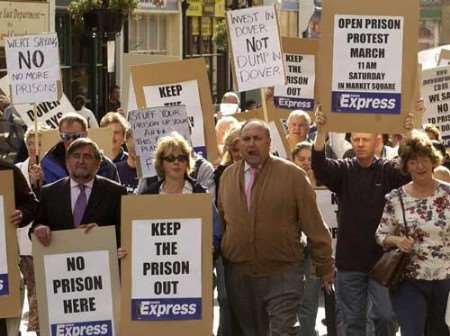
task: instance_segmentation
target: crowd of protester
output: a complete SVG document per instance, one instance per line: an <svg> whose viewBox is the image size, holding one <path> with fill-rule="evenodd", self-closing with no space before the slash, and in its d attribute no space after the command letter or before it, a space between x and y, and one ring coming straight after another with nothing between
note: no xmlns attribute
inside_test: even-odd
<svg viewBox="0 0 450 336"><path fill-rule="evenodd" d="M120 247L120 196L127 194L172 194L211 193L213 201L213 229L215 281L220 309L218 336L314 336L320 296L336 289L336 329L339 336L395 335L399 328L402 336L450 336L445 316L450 287L450 162L438 128L425 124L422 130L413 130L413 115L424 108L421 100L404 121L405 134L382 135L365 133L339 134L327 133L327 119L318 106L312 122L311 114L298 110L291 112L286 123L286 140L290 151L290 161L271 155L271 136L269 126L263 121L254 119L241 123L231 116L219 117L215 127L220 161L211 163L194 152L188 141L176 133L161 137L154 152L157 176L138 180L138 163L132 130L121 113L117 87L110 100L112 110L98 122L82 96L76 97L74 103L77 113L66 113L59 122L60 140L38 161L36 149L43 130L28 129L24 136L25 158L14 166L1 159L0 170L13 170L16 209L10 222L17 227L21 271L26 288L29 307L27 330L39 333L39 322L29 230L45 245L51 244L51 231L75 228L90 230L96 225L116 225L117 242ZM411 256L399 287L389 289L372 279L368 274L386 249L395 247ZM330 234L316 201L316 187L328 188L338 200L338 237L334 259ZM112 158L104 156L96 143L86 137L88 129L99 126L112 128ZM0 335L17 336L20 319L0 319ZM228 91L221 101L239 112L241 103L237 94ZM119 247L118 258L128 258L127 251ZM5 115L11 105L1 106Z"/></svg>

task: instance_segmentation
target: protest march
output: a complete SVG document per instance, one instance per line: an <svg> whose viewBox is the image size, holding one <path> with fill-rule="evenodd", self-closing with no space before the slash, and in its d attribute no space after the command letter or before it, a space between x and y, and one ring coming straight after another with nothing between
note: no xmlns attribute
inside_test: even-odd
<svg viewBox="0 0 450 336"><path fill-rule="evenodd" d="M94 66L69 65L67 39L49 25L2 34L6 72L0 80L0 336L399 336L450 336L450 47L423 48L421 1L360 0L284 1L246 4L189 0L182 4L171 0L134 3L119 12L119 26L113 29L114 19L96 16L97 25L84 36L94 50ZM138 45L143 31L137 25L147 11L168 17L154 21L167 23L163 36L154 37L158 48L173 49L172 33L189 25L189 37L177 39L186 57L166 57L152 47L118 59L124 44ZM11 11L12 5L0 5L0 20L48 20L45 8L31 2L29 12ZM86 27L93 23L91 13L80 13L80 0L70 1L71 19ZM220 61L228 67L222 81L218 81ZM200 52L214 39L215 46L212 53ZM106 16L108 0L96 12ZM188 47L194 39L202 47L196 51ZM172 20L183 6L179 24ZM106 54L108 64L96 64ZM108 92L101 103L96 98ZM89 92L80 89L88 83ZM44 12L34 15L35 7Z"/></svg>

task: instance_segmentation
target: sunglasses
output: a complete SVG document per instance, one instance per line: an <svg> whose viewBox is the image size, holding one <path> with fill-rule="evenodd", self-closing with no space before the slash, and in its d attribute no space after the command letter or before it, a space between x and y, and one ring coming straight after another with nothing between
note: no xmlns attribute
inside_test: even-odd
<svg viewBox="0 0 450 336"><path fill-rule="evenodd" d="M62 132L61 134L60 132L60 137L63 141L67 142L68 141L75 140L85 136L85 134L83 133L66 133Z"/></svg>
<svg viewBox="0 0 450 336"><path fill-rule="evenodd" d="M168 162L172 163L176 161L181 162L183 163L188 161L188 156L186 155L180 155L176 156L172 155L167 156L163 157L163 160Z"/></svg>

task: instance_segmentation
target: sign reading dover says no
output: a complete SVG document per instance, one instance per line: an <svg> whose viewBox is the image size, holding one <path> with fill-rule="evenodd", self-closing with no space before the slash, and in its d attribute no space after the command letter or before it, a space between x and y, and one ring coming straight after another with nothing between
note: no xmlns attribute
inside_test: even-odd
<svg viewBox="0 0 450 336"><path fill-rule="evenodd" d="M5 49L7 68L11 84L11 91L12 99L15 104L28 103L33 103L58 100L58 81L60 80L59 57L58 39L56 33L49 33L47 34L5 38Z"/></svg>
<svg viewBox="0 0 450 336"><path fill-rule="evenodd" d="M227 12L228 31L231 42L236 83L239 91L246 91L276 85L283 85L285 82L285 77L279 32L277 18L275 10L273 6L262 6L249 8Z"/></svg>

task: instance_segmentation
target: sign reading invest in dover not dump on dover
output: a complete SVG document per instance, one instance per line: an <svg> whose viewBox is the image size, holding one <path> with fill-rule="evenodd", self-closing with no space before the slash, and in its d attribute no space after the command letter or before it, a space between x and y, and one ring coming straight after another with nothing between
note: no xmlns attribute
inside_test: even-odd
<svg viewBox="0 0 450 336"><path fill-rule="evenodd" d="M177 218L173 219L135 220L132 224L132 310L132 320L200 320L202 316L202 218Z"/></svg>
<svg viewBox="0 0 450 336"><path fill-rule="evenodd" d="M277 17L274 6L262 6L230 11L227 12L227 16L228 32L231 44L236 85L239 91L244 91L277 85L285 85L285 73L283 63L280 38Z"/></svg>
<svg viewBox="0 0 450 336"><path fill-rule="evenodd" d="M404 22L403 17L381 16L335 15L334 26L334 39L332 85L332 111L350 113L367 113L400 114L401 108L402 76L402 54Z"/></svg>
<svg viewBox="0 0 450 336"><path fill-rule="evenodd" d="M7 67L11 88L11 97L14 104L36 103L43 102L54 101L58 100L58 81L60 81L59 51L58 44L58 38L55 32L46 34L12 37L5 38L5 50Z"/></svg>

